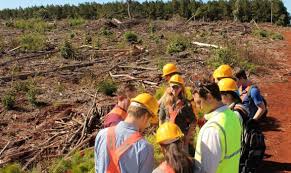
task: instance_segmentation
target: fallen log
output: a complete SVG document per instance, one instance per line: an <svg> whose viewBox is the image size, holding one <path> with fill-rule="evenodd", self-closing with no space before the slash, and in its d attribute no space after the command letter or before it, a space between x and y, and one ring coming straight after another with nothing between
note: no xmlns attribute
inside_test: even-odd
<svg viewBox="0 0 291 173"><path fill-rule="evenodd" d="M46 55L48 55L59 52L59 51L60 50L56 49L52 51L49 51L38 53L32 55L28 55L18 58L13 59L2 63L1 62L0 66L5 66L13 62L23 60L27 60L35 58L41 58Z"/></svg>
<svg viewBox="0 0 291 173"><path fill-rule="evenodd" d="M221 48L221 47L216 45L203 43L197 42L192 42L192 44L197 45L203 47L210 47L217 48Z"/></svg>

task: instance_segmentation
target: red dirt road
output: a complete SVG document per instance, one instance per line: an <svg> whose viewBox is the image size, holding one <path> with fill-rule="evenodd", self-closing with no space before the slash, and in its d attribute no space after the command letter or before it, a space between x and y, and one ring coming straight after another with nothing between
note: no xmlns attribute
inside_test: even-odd
<svg viewBox="0 0 291 173"><path fill-rule="evenodd" d="M266 98L268 102L269 108L268 122L263 128L266 139L267 150L266 153L266 157L258 173L282 173L291 172L291 114L291 75L290 77L291 69L291 30L285 33L285 40L286 46L283 50L285 55L288 71L289 76L287 81L280 83L265 83L260 84L261 89L262 87L263 93L267 93Z"/></svg>

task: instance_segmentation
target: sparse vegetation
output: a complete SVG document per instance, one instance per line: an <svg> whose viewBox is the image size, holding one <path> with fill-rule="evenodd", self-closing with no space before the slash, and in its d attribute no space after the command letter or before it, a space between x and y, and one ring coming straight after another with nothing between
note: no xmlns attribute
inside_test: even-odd
<svg viewBox="0 0 291 173"><path fill-rule="evenodd" d="M40 32L42 33L48 30L50 30L55 26L50 25L46 22L41 19L37 19L39 18L35 19L18 19L14 21L10 21L9 23L6 23L6 26L10 27L14 27L18 29L27 30L29 31Z"/></svg>
<svg viewBox="0 0 291 173"><path fill-rule="evenodd" d="M28 33L30 34L26 34L21 37L20 38L20 43L21 47L23 50L32 51L36 51L43 50L46 46L46 40L45 36L38 33Z"/></svg>
<svg viewBox="0 0 291 173"><path fill-rule="evenodd" d="M34 85L30 85L26 94L27 99L32 105L36 106L38 102L37 101L37 95L39 95L39 89Z"/></svg>
<svg viewBox="0 0 291 173"><path fill-rule="evenodd" d="M254 35L260 38L267 38L275 40L283 40L284 38L282 34L277 32L270 31L263 29L255 29L252 31L253 35Z"/></svg>
<svg viewBox="0 0 291 173"><path fill-rule="evenodd" d="M89 44L88 45L92 44L92 35L91 37L90 33L87 33L85 37L85 44Z"/></svg>
<svg viewBox="0 0 291 173"><path fill-rule="evenodd" d="M170 38L170 41L168 45L167 46L167 53L170 54L182 52L186 50L189 45L188 37L187 39L186 37L179 35L175 35L177 36L172 36L172 38Z"/></svg>
<svg viewBox="0 0 291 173"><path fill-rule="evenodd" d="M66 40L61 48L60 53L61 51L61 56L66 59L74 59L75 57L75 51L71 43L72 42L70 42Z"/></svg>
<svg viewBox="0 0 291 173"><path fill-rule="evenodd" d="M100 93L101 92L106 95L110 96L114 95L112 94L117 91L117 84L113 82L110 78L108 78L102 81L98 84L97 85L97 89Z"/></svg>
<svg viewBox="0 0 291 173"><path fill-rule="evenodd" d="M109 36L113 35L113 32L111 31L106 27L101 27L101 30L100 28L99 34L105 36Z"/></svg>
<svg viewBox="0 0 291 173"><path fill-rule="evenodd" d="M6 166L2 168L0 168L0 172L3 173L23 173L25 172L21 171L21 166L19 164L13 163L15 164L9 164Z"/></svg>
<svg viewBox="0 0 291 173"><path fill-rule="evenodd" d="M239 49L233 46L229 45L227 46L229 47L218 49L213 50L211 57L207 60L208 64L216 68L221 65L224 64L228 64L234 67L239 67L250 71L254 71L256 68L255 64L249 61L248 57L243 57Z"/></svg>
<svg viewBox="0 0 291 173"><path fill-rule="evenodd" d="M79 26L85 24L86 21L82 18L80 17L76 18L70 18L68 21L69 25L72 26Z"/></svg>
<svg viewBox="0 0 291 173"><path fill-rule="evenodd" d="M15 98L16 100L15 95L15 93L13 91L10 91L6 92L2 98L2 103L4 107L6 110L10 110L14 108L15 104Z"/></svg>
<svg viewBox="0 0 291 173"><path fill-rule="evenodd" d="M70 159L66 160L61 159L61 160L56 161L51 167L49 172L52 173L62 173L66 172L83 173L93 173L95 172L94 167L94 153L92 149L90 149L83 151L79 152L79 151L74 154Z"/></svg>
<svg viewBox="0 0 291 173"><path fill-rule="evenodd" d="M138 38L137 34L131 31L128 31L124 33L125 42L126 41L129 43L137 43L138 42Z"/></svg>

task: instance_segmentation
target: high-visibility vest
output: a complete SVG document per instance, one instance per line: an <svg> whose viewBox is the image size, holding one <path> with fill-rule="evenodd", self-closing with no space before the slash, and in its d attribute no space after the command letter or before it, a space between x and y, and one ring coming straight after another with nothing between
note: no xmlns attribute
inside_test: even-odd
<svg viewBox="0 0 291 173"><path fill-rule="evenodd" d="M115 114L119 116L124 120L126 118L127 114L127 112L118 106L115 106L107 115L107 116L111 114Z"/></svg>
<svg viewBox="0 0 291 173"><path fill-rule="evenodd" d="M116 147L116 139L115 130L116 126L114 126L108 128L107 137L107 148L109 156L109 165L108 165L106 173L120 173L119 161L121 156L135 143L142 138L142 135L138 132L133 133L130 137L125 140L119 147Z"/></svg>
<svg viewBox="0 0 291 173"><path fill-rule="evenodd" d="M165 161L161 163L158 168L159 169L164 173L175 173L174 169L168 164L167 165L166 161Z"/></svg>
<svg viewBox="0 0 291 173"><path fill-rule="evenodd" d="M229 109L227 109L224 111L217 114L219 115L215 115L209 119L207 123L203 126L198 136L196 149L195 158L200 164L202 160L201 155L201 144L202 135L204 130L210 127L213 127L217 129L219 133L219 136L221 144L221 153L222 153L220 162L217 169L216 173L238 173L239 171L239 165L241 145L241 137L242 129L241 129L239 120L236 116L234 112Z"/></svg>
<svg viewBox="0 0 291 173"><path fill-rule="evenodd" d="M120 121L125 119L127 115L127 112L118 106L115 106L105 117L103 125L105 128L111 126L117 125L119 122Z"/></svg>

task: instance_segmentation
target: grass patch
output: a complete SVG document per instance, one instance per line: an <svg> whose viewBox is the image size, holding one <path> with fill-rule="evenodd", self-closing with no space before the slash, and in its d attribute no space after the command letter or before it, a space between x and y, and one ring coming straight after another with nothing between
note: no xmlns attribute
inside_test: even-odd
<svg viewBox="0 0 291 173"><path fill-rule="evenodd" d="M166 50L168 54L172 54L182 52L186 50L187 48L188 46L189 48L190 43L189 39L183 36L183 35L177 34L179 35L172 35L170 38L170 40L167 46L167 49Z"/></svg>
<svg viewBox="0 0 291 173"><path fill-rule="evenodd" d="M37 19L39 18L35 19L28 19L26 20L22 19L16 20L11 24L8 26L13 27L20 29L32 31L39 32L44 32L53 29L54 26L50 25L46 22L41 19Z"/></svg>
<svg viewBox="0 0 291 173"><path fill-rule="evenodd" d="M106 95L110 96L114 95L112 94L117 91L117 85L116 83L111 80L113 79L108 78L104 80L97 84L97 91L101 92Z"/></svg>
<svg viewBox="0 0 291 173"><path fill-rule="evenodd" d="M76 152L70 159L66 160L62 159L58 160L53 164L49 170L50 173L62 173L66 172L81 173L93 173L95 172L94 167L94 153L92 149L86 149L88 150L80 151Z"/></svg>
<svg viewBox="0 0 291 173"><path fill-rule="evenodd" d="M23 173L25 172L21 171L21 166L19 164L13 163L14 164L10 164L0 169L0 172L3 173Z"/></svg>
<svg viewBox="0 0 291 173"><path fill-rule="evenodd" d="M106 27L101 27L99 31L99 35L108 36L114 35L113 34L113 32Z"/></svg>
<svg viewBox="0 0 291 173"><path fill-rule="evenodd" d="M19 41L21 46L22 50L31 51L36 51L43 50L46 46L46 38L45 36L35 32L36 33L32 33L26 34L20 37Z"/></svg>
<svg viewBox="0 0 291 173"><path fill-rule="evenodd" d="M68 22L70 26L79 26L85 24L86 21L82 18L80 17L76 18L72 18L68 19Z"/></svg>

